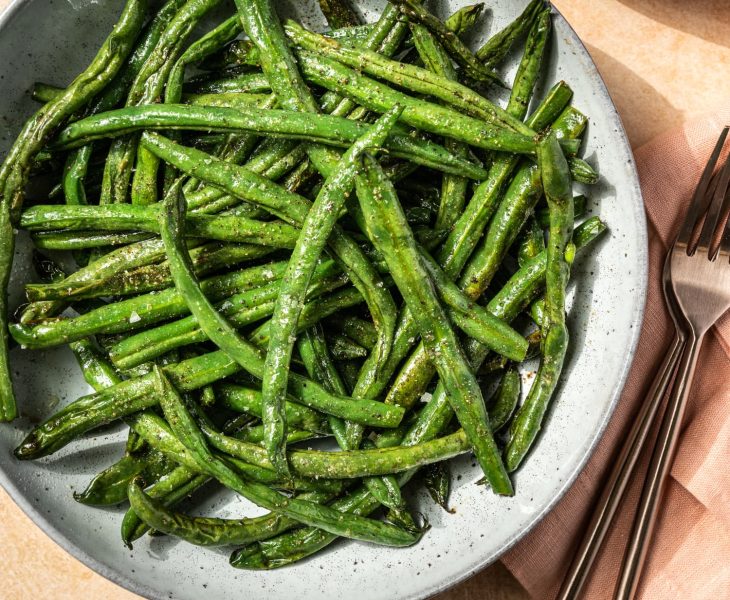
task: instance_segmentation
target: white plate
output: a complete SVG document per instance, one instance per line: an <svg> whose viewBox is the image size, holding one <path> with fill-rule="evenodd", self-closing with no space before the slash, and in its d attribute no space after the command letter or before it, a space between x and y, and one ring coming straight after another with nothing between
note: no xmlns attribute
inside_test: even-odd
<svg viewBox="0 0 730 600"><path fill-rule="evenodd" d="M456 514L445 514L420 493L414 499L433 527L418 545L407 549L389 549L348 542L335 543L328 551L292 567L269 572L238 571L228 567L228 549L201 549L167 538L143 539L129 552L119 538L120 510L97 510L75 503L71 492L82 489L92 474L118 458L122 447L119 432L85 438L49 458L34 462L17 462L10 453L33 424L88 391L68 351L13 352L12 365L23 419L0 429L0 481L26 513L59 544L99 573L139 594L158 599L187 599L280 598L423 598L456 583L496 559L528 531L551 509L580 471L599 438L621 392L636 346L643 311L647 268L645 219L633 158L620 120L590 57L569 25L557 14L544 90L562 77L575 89L574 104L590 116L585 156L600 167L603 182L589 189L590 210L608 222L610 235L577 262L574 270L575 296L570 316L572 349L559 393L539 443L515 478L516 497L499 498L473 483L479 475L467 458L456 462L455 488L450 499ZM35 80L63 85L89 62L120 10L122 0L29 0L15 2L0 18L2 149L6 149L34 106L27 92ZM221 494L204 503L200 512L228 517L258 513L241 500ZM493 16L489 27L495 32L520 12L527 0L497 0L489 3ZM31 277L27 243L18 245L12 302L21 303L20 283ZM383 1L359 1L371 21ZM302 15L312 22L314 0L307 0ZM467 2L442 2L444 14ZM282 4L291 15L299 2L285 0Z"/></svg>

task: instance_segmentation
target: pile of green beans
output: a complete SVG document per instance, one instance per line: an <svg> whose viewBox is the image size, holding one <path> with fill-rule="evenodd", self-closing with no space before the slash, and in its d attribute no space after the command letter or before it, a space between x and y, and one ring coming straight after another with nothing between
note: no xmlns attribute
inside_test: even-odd
<svg viewBox="0 0 730 600"><path fill-rule="evenodd" d="M483 4L462 8L442 22L417 0L391 0L375 24L361 24L355 1L319 0L330 28L322 34L278 17L273 0L235 0L235 11L196 40L195 32L209 14L221 15L221 0L168 0L155 12L140 0L128 0L116 26L89 67L64 89L38 82L32 96L44 106L27 122L0 169L0 280L7 289L16 229L29 232L38 279L26 284L27 303L20 312L8 310L6 288L0 294L0 420L11 421L18 413L9 376L8 339L27 351L68 345L93 392L70 403L29 431L14 453L22 461L53 454L95 428L120 420L129 427L125 449L74 498L87 506L127 505L120 536L128 546L150 530L204 546L237 546L230 563L236 568L271 569L302 560L341 537L395 547L414 545L425 533L401 490L411 479L426 487L435 503L448 510L451 481L448 459L473 451L479 467L473 478L501 496L514 494L511 473L528 458L558 385L570 341L565 313L571 263L577 254L604 234L607 226L590 213L590 200L574 193L573 182L589 185L600 177L578 154L587 117L572 105L569 83L558 82L543 98L533 98L549 43L552 10L543 0L533 0L517 20L472 52L462 37L482 18ZM225 519L184 515L176 506L201 488L216 483L271 512L254 518ZM23 207L25 187L40 160L56 179L46 201ZM516 74L508 83L501 73L505 57L517 47L524 48ZM539 360L537 376L523 399L522 373L528 360ZM505 107L490 95L501 86L511 90Z"/></svg>

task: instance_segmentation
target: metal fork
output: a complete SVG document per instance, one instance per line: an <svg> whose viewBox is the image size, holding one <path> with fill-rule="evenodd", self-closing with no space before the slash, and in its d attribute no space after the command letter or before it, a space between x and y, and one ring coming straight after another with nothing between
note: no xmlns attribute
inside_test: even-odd
<svg viewBox="0 0 730 600"><path fill-rule="evenodd" d="M697 362L698 354L707 331L730 307L730 222L725 224L730 176L730 156L714 180L712 176L729 130L725 127L698 186L687 216L672 250L668 277L679 308L686 322L685 330L687 339L679 364L673 391L670 395L650 463L615 594L617 600L631 600L636 593L668 476L676 451L678 438ZM698 242L694 242L696 229L700 229ZM715 241L720 233L719 243Z"/></svg>

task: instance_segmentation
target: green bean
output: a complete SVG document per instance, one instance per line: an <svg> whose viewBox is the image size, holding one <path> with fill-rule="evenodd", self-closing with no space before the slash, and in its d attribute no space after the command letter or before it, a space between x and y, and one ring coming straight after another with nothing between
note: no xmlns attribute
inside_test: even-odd
<svg viewBox="0 0 730 600"><path fill-rule="evenodd" d="M468 75L476 80L494 84L502 87L506 87L497 74L491 69L479 62L469 49L460 39L457 35L447 29L443 23L414 0L388 0L393 4L395 4L408 19L420 23L430 31L444 46L455 61L463 67Z"/></svg>
<svg viewBox="0 0 730 600"><path fill-rule="evenodd" d="M78 502L91 506L107 506L121 503L127 501L127 485L134 478L141 475L148 481L156 481L166 469L169 469L169 463L163 455L153 451L139 457L126 454L117 462L95 476L85 489L79 493L74 493L74 499Z"/></svg>
<svg viewBox="0 0 730 600"><path fill-rule="evenodd" d="M368 350L342 334L333 333L326 336L332 356L335 360L353 360L368 357Z"/></svg>
<svg viewBox="0 0 730 600"><path fill-rule="evenodd" d="M544 313L545 307L544 299L540 299L533 302L529 307L530 315L533 320L538 326L542 326L546 322Z"/></svg>
<svg viewBox="0 0 730 600"><path fill-rule="evenodd" d="M567 105L573 92L562 81L525 121L550 34L552 13L543 1L532 1L523 16L484 48L488 61L480 62L458 37L479 18L484 5L463 8L445 25L414 0L391 0L376 24L319 35L278 19L273 0L235 0L236 13L188 45L188 36L221 0L167 0L128 50L117 72L76 110L60 119L27 161L31 175L61 181L47 198L64 205L35 205L9 214L39 248L71 250L79 270L67 276L55 267L26 289L30 301L11 332L22 347L43 348L69 342L95 392L70 403L32 430L14 451L19 460L48 456L91 430L119 419L129 426L125 456L96 476L78 498L87 504L112 505L133 497L121 527L127 545L151 528L202 545L247 544L230 558L235 567L260 569L292 564L342 536L394 546L414 544L423 532L410 512L401 488L423 467L428 492L446 508L451 482L445 459L472 451L494 493L512 494L511 474L529 452L556 389L568 346L564 299L574 253L606 229L597 218L572 229L585 208L567 192L572 180L594 184L599 173L578 155L586 116ZM254 520L191 517L172 506L213 479L271 512ZM475 81L499 79L492 69L524 32L528 35L505 109L472 90ZM540 370L523 406L516 363L540 355ZM341 448L336 452L305 450L298 442L332 436ZM487 405L474 374L502 379ZM49 106L62 100L68 91L39 87ZM216 71L185 78L186 67L217 64ZM527 339L509 324L518 317L533 328ZM493 434L509 428L506 451L498 447ZM380 506L386 507L385 524L367 517ZM487 288L496 293L488 303L476 302ZM427 389L433 393L425 406L416 402ZM99 181L99 206L90 205ZM274 255L274 269L259 259ZM384 150L382 166L373 156Z"/></svg>
<svg viewBox="0 0 730 600"><path fill-rule="evenodd" d="M346 396L347 391L329 354L328 349L321 326L317 325L302 332L297 341L297 346L300 356L311 379L318 382L331 392ZM340 448L347 448L347 441L344 422L339 418L331 416L328 419L330 428ZM287 415L287 423L288 427L292 426Z"/></svg>
<svg viewBox="0 0 730 600"><path fill-rule="evenodd" d="M281 160L275 163L263 173L263 176L274 181L279 180L296 167L302 165L306 168L308 161L304 147L301 145L295 148ZM288 188L286 184L282 184L283 186Z"/></svg>
<svg viewBox="0 0 730 600"><path fill-rule="evenodd" d="M226 68L235 67L261 67L259 49L249 40L235 40L224 48L201 63L198 67L210 71L220 71ZM354 46L361 46L366 43L370 35L379 24L375 23L349 27L345 27L327 31L325 35L347 45ZM39 101L54 91L45 87L40 88L38 93Z"/></svg>
<svg viewBox="0 0 730 600"><path fill-rule="evenodd" d="M485 149L524 154L534 154L535 148L534 141L530 138L503 128L498 128L458 112L452 109L421 100L398 91L360 74L355 70L330 59L303 50L298 52L299 65L305 77L312 82L325 88L335 91L353 99L368 109L381 112L396 104L402 105L404 109L401 120L410 126L439 135L450 137L468 144Z"/></svg>
<svg viewBox="0 0 730 600"><path fill-rule="evenodd" d="M262 444L264 440L264 433L262 424L261 425L249 426L242 430L236 433L236 438L246 442ZM324 437L331 434L322 434L304 430L289 430L286 441L287 445Z"/></svg>
<svg viewBox="0 0 730 600"><path fill-rule="evenodd" d="M278 473L288 473L286 458L283 454L283 441L286 435L286 420L282 410L292 349L297 322L303 306L306 290L316 262L322 251L354 182L357 160L364 151L382 144L401 113L400 107L396 106L379 120L370 131L357 141L344 155L335 174L328 178L303 223L300 236L292 253L287 270L282 280L281 291L275 306L263 379L264 409L263 420L266 433L266 444L270 459Z"/></svg>
<svg viewBox="0 0 730 600"><path fill-rule="evenodd" d="M201 62L199 66L202 70L216 72L233 67L260 67L260 59L258 49L250 40L246 40L236 39L225 46Z"/></svg>
<svg viewBox="0 0 730 600"><path fill-rule="evenodd" d="M69 283L76 286L82 282L86 283L92 280L107 279L111 273L117 274L125 268L135 268L155 262L161 257L164 251L159 240L150 240L120 248L104 257L92 262L84 268L70 275L65 283L67 288ZM33 302L23 313L21 317L21 322L26 323L61 312L65 306L62 302L40 303ZM191 207L192 211L206 211L205 200ZM248 258L253 258L257 252L267 252L260 248L248 247L250 251ZM241 260L240 254L238 258L231 257L229 261Z"/></svg>
<svg viewBox="0 0 730 600"><path fill-rule="evenodd" d="M188 92L199 94L209 94L228 93L232 92L239 93L267 93L271 92L271 86L267 77L263 74L259 72L245 73L232 77L219 80L208 81L197 83L186 82L184 89Z"/></svg>
<svg viewBox="0 0 730 600"><path fill-rule="evenodd" d="M125 452L126 454L135 456L140 454L147 449L147 443L139 437L132 429L129 429L125 446ZM162 476L167 473L164 470Z"/></svg>
<svg viewBox="0 0 730 600"><path fill-rule="evenodd" d="M545 249L545 241L543 229L534 216L529 218L520 237L518 252L518 262L520 266L523 266L527 260L532 259Z"/></svg>
<svg viewBox="0 0 730 600"><path fill-rule="evenodd" d="M7 290L14 252L14 237L13 224L21 209L25 193L25 187L32 161L49 136L63 121L82 107L114 77L132 48L146 15L146 2L142 0L128 0L117 24L91 63L58 98L46 104L27 122L8 153L0 169L0 191L2 198L0 209L0 235L3 249L0 258L0 421L11 421L18 415L8 363L7 302Z"/></svg>
<svg viewBox="0 0 730 600"><path fill-rule="evenodd" d="M489 66L495 67L501 63L509 52L515 41L522 35L528 31L537 15L546 8L544 0L532 0L520 16L499 32L493 36L481 47L476 52L476 58Z"/></svg>
<svg viewBox="0 0 730 600"><path fill-rule="evenodd" d="M173 285L168 263L166 261L136 266L130 265L129 269L114 273L113 269L108 275L100 271L97 279L73 280L74 273L61 282L49 284L26 284L26 293L29 299L54 302L112 296L124 296L135 295L163 289ZM189 246L196 274L202 276L218 270L222 267L233 267L244 261L259 259L272 253L273 249L261 246L244 244L223 244L219 242L197 245L196 240L191 240ZM38 320L29 316L20 320L24 325Z"/></svg>
<svg viewBox="0 0 730 600"><path fill-rule="evenodd" d="M146 294L111 304L104 305L71 319L50 321L31 328L21 324L11 324L12 333L19 344L34 348L48 347L70 342L99 333L119 333L146 327L155 323L186 314L188 307L179 292L174 287L160 292ZM211 278L202 282L201 286L205 294L214 301L255 289L277 280L283 273L286 263L277 262L249 268L239 271ZM332 270L332 262L323 269Z"/></svg>
<svg viewBox="0 0 730 600"><path fill-rule="evenodd" d="M444 460L469 451L470 445L462 429L455 433L425 443L404 447L374 448L363 450L346 450L334 452L295 449L286 452L292 473L300 477L313 477L338 480L391 474L405 471ZM269 469L273 467L266 457L266 450L256 444L249 443L218 433L210 427L202 425L202 430L209 444L221 452L255 465Z"/></svg>
<svg viewBox="0 0 730 600"><path fill-rule="evenodd" d="M50 134L68 117L82 107L108 83L116 74L133 48L136 38L142 27L146 14L146 3L133 0L128 0L118 22L87 69L73 81L63 93L40 109L26 124L7 156L0 171L4 200L16 215L23 202L24 188L30 162L46 141Z"/></svg>
<svg viewBox="0 0 730 600"><path fill-rule="evenodd" d="M310 555L335 540L337 536L309 527L293 533L289 536L283 536L275 538L256 547L248 547L234 553L231 557L231 565L238 568L274 568L285 565ZM338 510L361 515L367 515L378 507L379 503L367 488L363 487L336 501L331 505ZM426 437L415 433L407 441L412 444L427 441ZM398 482L402 486L411 478L415 471L408 471L400 476ZM403 432L397 431L395 445L403 438ZM385 436L381 436L382 443Z"/></svg>
<svg viewBox="0 0 730 600"><path fill-rule="evenodd" d="M64 88L59 87L41 82L35 82L31 90L31 98L36 101L44 104L52 101L61 96L64 92Z"/></svg>
<svg viewBox="0 0 730 600"><path fill-rule="evenodd" d="M451 472L448 463L443 462L430 465L423 470L423 476L424 484L434 502L448 512L451 512L448 506L448 500L451 488Z"/></svg>
<svg viewBox="0 0 730 600"><path fill-rule="evenodd" d="M223 93L199 94L184 94L185 103L196 106L230 107L234 108L254 106L261 109L266 102L272 102L272 94L263 94L235 92L227 92ZM215 142L219 139L211 135L210 139ZM224 138L219 141L223 141Z"/></svg>
<svg viewBox="0 0 730 600"><path fill-rule="evenodd" d="M233 553L230 559L231 567L247 569L271 569L281 567L293 563L314 553L336 540L337 536L320 529L310 527L306 527L253 545L247 546ZM344 514L365 515L372 513L381 504L362 486L350 494L334 502L330 506Z"/></svg>
<svg viewBox="0 0 730 600"><path fill-rule="evenodd" d="M314 553L336 540L336 536L322 530L310 527L306 527L294 532L251 546L245 547L233 553L230 560L231 565L237 568L269 569L288 565ZM361 487L348 495L332 503L332 507L344 513L366 515L372 512L379 506L379 502L372 496L367 488ZM404 485L413 475L415 471L409 471L399 476L399 485ZM418 437L417 433L410 437L411 444L426 441L425 436Z"/></svg>
<svg viewBox="0 0 730 600"><path fill-rule="evenodd" d="M490 424L495 432L501 430L509 421L518 405L521 394L521 380L520 375L516 368L512 367L505 372L489 406Z"/></svg>
<svg viewBox="0 0 730 600"><path fill-rule="evenodd" d="M35 246L40 249L55 250L78 250L119 246L146 240L151 238L151 234L140 232L125 232L103 233L82 231L78 232L40 232L31 236Z"/></svg>
<svg viewBox="0 0 730 600"><path fill-rule="evenodd" d="M590 185L594 185L599 181L600 177L599 173L588 163L584 160L574 156L569 158L569 166L572 177L576 182Z"/></svg>
<svg viewBox="0 0 730 600"><path fill-rule="evenodd" d="M160 239L152 239L122 247L90 263L67 277L64 281L54 285L80 285L120 271L125 268L146 265L156 261L162 256L163 248ZM59 313L66 307L65 303L54 300L47 302L34 302L39 299L28 296L32 303L23 313L20 319L21 323L27 323ZM26 287L26 294L32 286L30 285ZM38 289L42 289L46 286L34 286Z"/></svg>
<svg viewBox="0 0 730 600"><path fill-rule="evenodd" d="M352 27L360 25L360 19L358 15L351 6L348 0L318 0L318 3L330 27L336 29L347 27Z"/></svg>
<svg viewBox="0 0 730 600"><path fill-rule="evenodd" d="M332 533L354 539L392 546L406 546L415 543L419 536L387 524L355 516L344 518L340 512L326 506L297 498L286 498L262 485L251 482L245 482L225 461L218 458L210 451L204 438L189 414L176 390L160 370L155 371L157 389L160 396L163 410L174 431L199 467L216 478L222 483L256 504L309 525L320 527Z"/></svg>
<svg viewBox="0 0 730 600"><path fill-rule="evenodd" d="M328 389L333 392L346 395L347 391L329 355L322 331L316 328L311 328L305 331L298 342L300 354L311 377L320 382ZM364 479L371 493L385 506L402 513L404 508L404 502L396 482L387 476L382 478L370 477ZM345 450L356 448L360 439L353 439L351 432L346 423L340 419L331 416L328 421L340 448ZM358 386L356 381L353 386Z"/></svg>
<svg viewBox="0 0 730 600"><path fill-rule="evenodd" d="M399 289L414 316L430 357L449 389L451 401L480 464L495 493L508 495L512 493L512 486L501 462L488 422L480 389L463 356L457 338L448 323L446 315L439 304L432 287L428 284L429 278L393 188L375 162L369 159L364 166L364 174L357 179L358 197L368 225L368 234L384 256Z"/></svg>
<svg viewBox="0 0 730 600"><path fill-rule="evenodd" d="M511 321L535 299L540 288L545 282L547 254L544 250L538 256L525 262L509 281L492 299L489 304L494 307L494 313L501 316L507 321ZM597 217L591 217L575 229L573 239L576 249L580 250L596 239L606 231L606 225Z"/></svg>
<svg viewBox="0 0 730 600"><path fill-rule="evenodd" d="M523 57L517 71L509 102L517 114L526 114L532 95L534 86L538 78L546 44L550 34L552 24L550 10L546 9L537 14L527 39Z"/></svg>
<svg viewBox="0 0 730 600"><path fill-rule="evenodd" d="M158 221L159 207L152 207L123 205L85 206L61 205L37 205L28 209L21 214L19 226L30 231L79 230L83 231L88 229L125 232L131 230L145 231L151 233L159 233L160 228ZM225 215L191 215L187 220L187 236L234 242L244 242L279 248L291 248L299 232L289 224L273 221L259 221L241 217Z"/></svg>
<svg viewBox="0 0 730 600"><path fill-rule="evenodd" d="M508 321L512 321L544 287L547 261L547 251L543 251L536 257L526 262L512 277L502 289L492 299L487 306L490 311ZM452 413L444 386L440 381L427 407L422 413L418 423L412 430L414 434L418 433L419 440L424 436L429 438L437 435L441 428L441 423L450 420ZM583 248L605 232L606 227L597 217L593 217L575 229L574 242L577 249ZM473 345L466 349L475 370L485 360L489 353L485 346Z"/></svg>
<svg viewBox="0 0 730 600"><path fill-rule="evenodd" d="M288 139L302 139L346 148L371 129L370 125L341 117L239 106L234 108L176 105L144 105L110 111L73 123L60 134L57 144L61 147L71 147L109 136L117 136L143 129L185 129L189 130L264 133L271 136L282 136ZM482 168L466 158L455 155L437 144L416 139L404 128L397 128L384 144L393 156L404 158L426 166L458 172L475 179L481 179L487 174Z"/></svg>
<svg viewBox="0 0 730 600"><path fill-rule="evenodd" d="M98 392L121 382L120 377L111 365L100 357L99 353L86 339L70 344L76 359L88 384ZM147 491L152 498L163 498L163 505L168 506L173 505L193 490L203 485L209 478L201 475L197 475L184 467L176 467L153 483ZM131 541L144 534L146 527L141 524L134 511L130 508L125 514L122 525L122 540L131 548Z"/></svg>
<svg viewBox="0 0 730 600"><path fill-rule="evenodd" d="M300 525L299 521L274 513L254 518L228 519L193 517L169 511L162 502L154 499L145 493L136 481L131 481L128 490L128 495L133 510L146 525L157 531L180 538L189 543L202 546L216 546L240 544L246 544L272 537ZM333 494L322 492L308 492L297 498L319 504L332 499Z"/></svg>
<svg viewBox="0 0 730 600"><path fill-rule="evenodd" d="M28 209L21 214L19 226L30 231L76 230L137 231L145 231L151 233L160 233L160 226L158 221L159 207L153 207L122 205L88 206L59 205L37 205ZM248 243L279 248L291 248L298 235L297 229L286 223L273 221L259 221L242 217L223 215L194 215L189 216L186 223L186 232L188 236L213 240Z"/></svg>
<svg viewBox="0 0 730 600"><path fill-rule="evenodd" d="M261 419L262 413L262 396L260 391L250 389L227 383L216 384L216 391L223 406L233 411L253 415ZM311 432L326 433L328 429L323 416L310 408L291 402L286 402L285 407L288 421L295 427Z"/></svg>
<svg viewBox="0 0 730 600"><path fill-rule="evenodd" d="M481 16L485 7L485 3L479 3L472 5L468 5L459 9L449 16L444 22L444 26L449 31L461 35L474 27Z"/></svg>
<svg viewBox="0 0 730 600"><path fill-rule="evenodd" d="M193 315L143 331L125 338L109 348L110 358L120 368L132 368L163 355L168 352L179 347L207 341L209 339ZM276 298L280 292L280 282L276 281L263 287L237 294L224 300L218 308L223 316L237 329L271 316L273 312ZM345 283L341 277L323 277L321 271L310 286L308 292L307 317L315 313L315 318L319 317L320 303L317 298L330 291L340 287Z"/></svg>
<svg viewBox="0 0 730 600"><path fill-rule="evenodd" d="M477 244L484 228L491 218L496 208L499 195L518 162L517 157L498 157L490 168L487 179L478 186L461 217L455 224L453 229L436 258L450 276L455 278L461 270ZM508 105L506 109L513 117L521 119L525 117L530 94L535 85L538 70L533 63L541 64L541 57L540 53L532 52L524 56L520 64ZM527 125L536 130L542 130L558 118L572 96L572 91L564 82L560 82L551 89L535 111L527 121Z"/></svg>
<svg viewBox="0 0 730 600"><path fill-rule="evenodd" d="M358 290L351 288L345 288L304 305L297 327L298 331L302 331L343 309L347 309L362 303L363 299ZM250 336L252 343L264 348L268 346L270 337L271 320L261 324ZM386 280L383 285L390 288L391 282Z"/></svg>
<svg viewBox="0 0 730 600"><path fill-rule="evenodd" d="M445 231L450 229L456 221L463 210L466 200L468 181L463 177L451 175L444 175L442 179L441 194L441 199L434 227L438 231ZM411 30L415 45L420 57L429 70L446 79L457 81L458 77L451 60L437 41L426 28L417 24L411 24ZM446 140L445 144L448 150L467 157L469 150L467 145L452 140ZM477 12L482 12L479 8Z"/></svg>
<svg viewBox="0 0 730 600"><path fill-rule="evenodd" d="M210 481L210 476L197 474L185 467L177 467L166 476L150 486L145 492L150 498L159 499L159 504L167 508L174 506ZM132 549L132 542L143 536L150 528L141 520L133 509L129 508L122 519L121 532L122 540L128 548Z"/></svg>
<svg viewBox="0 0 730 600"><path fill-rule="evenodd" d="M344 316L338 315L339 316L327 322L327 328L333 328L347 336L363 347L369 350L377 343L377 334L372 322L365 320L353 315Z"/></svg>
<svg viewBox="0 0 730 600"><path fill-rule="evenodd" d="M294 111L303 110L314 113L318 112L315 102L301 80L296 63L286 43L281 24L271 3L267 0L252 0L248 2L236 0L236 5L245 30L249 37L258 46L263 71L283 107Z"/></svg>
<svg viewBox="0 0 730 600"><path fill-rule="evenodd" d="M88 204L84 185L84 181L86 176L93 147L90 145L86 145L69 154L66 160L64 167L63 185L64 197L67 204L76 205Z"/></svg>
<svg viewBox="0 0 730 600"><path fill-rule="evenodd" d="M288 46L281 24L270 0L236 0L236 5L246 33L259 49L263 72L269 80L273 91L283 108L308 113L319 113L319 108L310 90L305 84L297 67L297 63ZM336 164L339 158L339 153L317 143L307 143L306 147L307 155L319 171L319 165Z"/></svg>
<svg viewBox="0 0 730 600"><path fill-rule="evenodd" d="M121 382L121 377L113 367L107 362L100 359L98 352L87 338L70 344L73 353L82 371L85 381L97 392L117 384Z"/></svg>
<svg viewBox="0 0 730 600"><path fill-rule="evenodd" d="M586 196L581 194L573 197L574 217L578 219L586 214L588 200ZM545 229L549 228L550 221L549 212L549 208L546 206L539 206L535 212L535 218L537 223L541 228Z"/></svg>
<svg viewBox="0 0 730 600"><path fill-rule="evenodd" d="M526 166L521 168L510 186L512 193L508 190L496 211L482 245L473 255L460 280L466 294L471 297L478 297L496 272L498 265L507 249L514 240L525 219L541 195L540 170L534 166ZM568 137L577 137L585 127L587 119L575 110L569 107L554 126L553 131L559 131Z"/></svg>
<svg viewBox="0 0 730 600"><path fill-rule="evenodd" d="M517 469L537 437L545 413L558 382L567 350L569 335L565 320L565 290L569 275L569 263L570 259L566 260L566 249L571 239L574 219L571 177L567 162L557 146L557 138L553 133L540 142L538 153L550 215L549 237L547 246L545 308L543 329L544 333L541 362L535 381L524 403L517 412L510 429L510 437L505 452L505 460L510 471Z"/></svg>
<svg viewBox="0 0 730 600"><path fill-rule="evenodd" d="M318 179L318 173L309 160L302 161L294 170L292 170L282 182L282 186L290 192L299 193L304 188L311 185Z"/></svg>
<svg viewBox="0 0 730 600"><path fill-rule="evenodd" d="M185 467L180 466L171 471L147 489L145 493L152 499L159 499L158 506L164 508L173 506L209 481L211 479L204 475L198 475ZM131 507L125 514L122 523L122 538L126 545L131 548L131 543L143 535L149 528L137 515ZM316 497L320 492L305 492L305 494L311 494ZM333 496L333 492L322 492L329 497ZM275 514L269 514L270 518L279 520ZM262 521L257 521L258 525L263 525Z"/></svg>
<svg viewBox="0 0 730 600"><path fill-rule="evenodd" d="M357 45L373 50L377 49L387 55L392 54L398 47L406 31L405 25L398 20L398 11L391 6L386 6L378 22L369 28L365 39ZM359 118L363 116L362 111L354 110L355 104L348 99L343 99L330 92L322 98L322 104L325 112L331 113L336 116L348 116L352 118ZM324 167L326 162L331 165L330 169L335 166L334 160L327 161L325 156L320 156L318 168ZM369 305L374 314L382 313L383 306L381 302L380 308L369 301ZM442 160L438 162L445 165L447 161ZM280 35L277 42L283 42ZM438 169L437 163L434 167ZM260 44L264 40L259 40Z"/></svg>
<svg viewBox="0 0 730 600"><path fill-rule="evenodd" d="M427 256L423 259L430 261L428 267L431 272L432 280L441 299L447 306L447 312L450 318L454 323L469 335L485 342L491 347L495 348L502 352L513 353L519 360L523 360L526 349L526 343L519 334L504 325L463 296L459 290ZM388 364L386 362L386 374L378 378L372 378L368 385L368 393L376 397L390 376ZM367 229L362 217L359 207L351 206L350 211L362 229ZM396 339L405 337L405 333L401 330L396 333ZM353 436L358 428L353 427ZM408 337L416 336L415 332ZM405 342L410 345L412 341Z"/></svg>
<svg viewBox="0 0 730 600"><path fill-rule="evenodd" d="M375 52L343 46L326 37L306 30L300 25L292 21L287 21L285 28L288 36L302 49L331 59L374 77L385 80L415 93L429 94L474 117L482 119L497 127L511 129L525 136L534 136L534 132L519 119L514 118L507 112L456 80L456 73L447 56L439 56L437 60L443 66L437 73L419 67L390 60ZM413 27L415 43L423 49L423 37L429 32ZM445 76L443 67L449 68L449 74ZM425 61L427 65L432 65L433 60Z"/></svg>
<svg viewBox="0 0 730 600"><path fill-rule="evenodd" d="M227 44L235 39L242 32L242 26L238 17L235 15L229 18L192 44L187 49L178 59L169 74L165 93L165 103L178 103L182 97L182 90L186 66L196 65Z"/></svg>
<svg viewBox="0 0 730 600"><path fill-rule="evenodd" d="M399 12L393 5L386 5L379 19L373 26L365 39L353 45L364 50L376 51L386 56L392 56L397 50L407 34L407 25L401 21ZM362 110L350 99L341 97L333 92L328 92L322 98L322 105L324 112L342 116L353 114L362 115Z"/></svg>
<svg viewBox="0 0 730 600"><path fill-rule="evenodd" d="M307 329L298 341L298 348L310 376L331 391L346 396L347 391L337 370L329 355L323 332L319 327ZM376 498L383 504L394 510L403 511L405 505L396 482L387 478L373 478L366 478L366 484ZM354 444L350 437L346 425L342 420L335 417L329 417L330 427L340 448L345 450L353 449Z"/></svg>

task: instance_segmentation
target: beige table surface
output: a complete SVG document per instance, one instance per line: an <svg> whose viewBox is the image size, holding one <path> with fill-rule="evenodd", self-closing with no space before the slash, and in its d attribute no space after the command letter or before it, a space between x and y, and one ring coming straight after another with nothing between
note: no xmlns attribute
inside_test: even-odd
<svg viewBox="0 0 730 600"><path fill-rule="evenodd" d="M561 10L586 44L604 78L623 118L632 144L635 147L684 120L713 110L730 99L730 7L725 0L554 0L554 4ZM81 564L45 536L15 505L5 492L0 489L0 535L4 564L0 598L5 600L78 599L131 600L138 597L107 581ZM501 564L497 564L440 596L438 600L519 600L527 595ZM0 7L6 6L10 0L0 0Z"/></svg>

